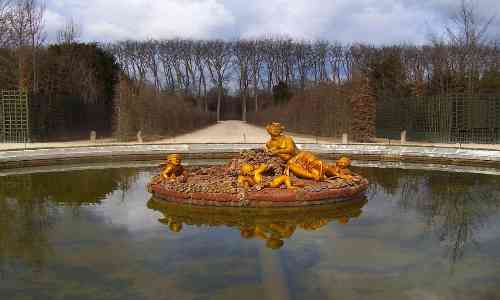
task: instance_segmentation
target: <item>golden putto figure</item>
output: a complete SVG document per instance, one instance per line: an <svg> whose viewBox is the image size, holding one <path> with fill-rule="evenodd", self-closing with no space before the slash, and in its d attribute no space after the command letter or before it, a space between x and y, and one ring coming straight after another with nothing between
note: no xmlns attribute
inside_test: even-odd
<svg viewBox="0 0 500 300"><path fill-rule="evenodd" d="M344 177L348 178L346 169L350 164L350 160L343 159L337 167L330 167L323 161L317 158L313 153L306 151L299 151L291 137L283 134L284 126L278 122L273 122L265 127L272 138L266 143L266 149L272 153L280 157L287 165L288 172L291 172L298 177L308 179L312 179L318 181L326 179L328 177L339 176L341 171L347 174Z"/></svg>
<svg viewBox="0 0 500 300"><path fill-rule="evenodd" d="M153 179L152 184L156 184L163 181L170 180L174 180L178 178L183 178L187 177L187 173L181 163L182 162L182 158L180 154L171 154L167 156L166 160L162 165L163 169L160 174L160 175Z"/></svg>
<svg viewBox="0 0 500 300"><path fill-rule="evenodd" d="M242 165L240 174L238 177L237 181L240 186L247 188L255 185L256 184L260 184L262 181L262 173L268 170L268 166L264 164L262 164L258 167L256 167L250 164L244 164Z"/></svg>
<svg viewBox="0 0 500 300"><path fill-rule="evenodd" d="M171 154L167 156L167 160L164 166L164 170L161 173L161 177L166 180L170 179L174 179L183 175L186 175L186 172L181 164L182 160L182 157L178 154Z"/></svg>
<svg viewBox="0 0 500 300"><path fill-rule="evenodd" d="M343 157L339 158L334 165L328 167L326 171L327 176L331 176L331 177L335 176L343 179L349 181L359 181L360 177L357 176L351 172L348 168L351 164L351 160L347 157L343 156Z"/></svg>

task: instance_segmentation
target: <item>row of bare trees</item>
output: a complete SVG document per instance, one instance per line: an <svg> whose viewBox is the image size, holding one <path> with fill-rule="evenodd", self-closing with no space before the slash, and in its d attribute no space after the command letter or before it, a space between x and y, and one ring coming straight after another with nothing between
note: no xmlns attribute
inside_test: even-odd
<svg viewBox="0 0 500 300"><path fill-rule="evenodd" d="M243 119L246 119L247 100L253 99L255 112L259 110L259 93L264 92L271 93L274 86L283 81L290 86L305 88L307 84L328 81L339 82L351 73L351 63L350 48L325 42L310 43L284 38L268 39L240 40L233 42L218 40L205 41L180 39L136 41L123 41L107 46L117 59L128 78L140 81L150 81L159 91L168 90L195 96L201 109L208 111L207 94L211 88L217 90L217 114L219 120L221 113L221 100L229 90L237 90L242 102Z"/></svg>
<svg viewBox="0 0 500 300"><path fill-rule="evenodd" d="M1 59L0 64L1 68L5 70L16 70L17 85L21 88L28 88L28 82L32 81L32 90L37 91L39 82L38 75L38 53L45 40L44 22L45 8L44 3L37 0L0 0L0 48L5 52L9 52L16 59ZM12 80L10 72L0 72L0 80L7 81ZM7 76L11 78L4 78Z"/></svg>
<svg viewBox="0 0 500 300"><path fill-rule="evenodd" d="M208 111L207 94L211 89L217 90L217 115L220 120L221 100L230 89L241 98L243 119L246 119L248 101L252 98L255 111L259 111L259 95L263 93L271 94L273 87L282 81L289 87L300 91L320 83L342 84L351 80L355 72L360 72L369 78L377 94L402 96L410 94L442 94L467 91L471 92L487 88L500 88L500 44L493 42L472 39L464 45L462 39L455 37L448 42L444 40L435 40L432 44L423 46L403 45L378 47L367 45L343 45L324 41L312 42L298 41L286 38L251 40L240 40L233 42L216 40L208 41L173 39L169 40L123 41L108 46L129 78L153 83L158 91L168 90L190 95L197 99L197 105L203 110Z"/></svg>

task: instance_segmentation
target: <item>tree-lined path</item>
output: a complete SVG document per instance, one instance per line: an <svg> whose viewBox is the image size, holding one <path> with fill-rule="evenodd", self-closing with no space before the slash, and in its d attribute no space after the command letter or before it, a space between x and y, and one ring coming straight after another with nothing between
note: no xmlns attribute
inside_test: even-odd
<svg viewBox="0 0 500 300"><path fill-rule="evenodd" d="M222 121L208 127L185 134L170 138L149 142L150 143L265 143L269 138L265 128L249 124L242 121L231 120L227 121ZM87 140L85 141L62 142L44 143L34 143L26 144L12 143L0 144L0 150L49 147L64 147L97 145L103 145L124 144L113 139L98 139L95 144ZM291 134L297 143L317 143L316 137ZM136 144L138 142L134 141L125 144Z"/></svg>

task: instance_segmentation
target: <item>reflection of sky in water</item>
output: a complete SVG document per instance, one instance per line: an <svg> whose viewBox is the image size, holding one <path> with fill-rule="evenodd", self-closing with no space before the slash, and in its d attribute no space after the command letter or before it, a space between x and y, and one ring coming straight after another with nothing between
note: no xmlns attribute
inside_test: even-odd
<svg viewBox="0 0 500 300"><path fill-rule="evenodd" d="M36 229L37 236L29 236L17 244L10 242L9 237L19 237L19 232L1 232L0 238L10 243L0 243L0 266L1 270L0 299L14 299L18 296L37 296L41 299L309 299L473 299L500 299L500 222L497 198L466 203L459 218L444 218L445 213L452 214L458 200L440 198L441 214L431 217L436 204L432 188L423 181L417 181L417 195L402 201L401 188L390 190L379 189L368 194L369 202L362 207L362 214L345 225L334 220L318 230L308 231L298 228L280 250L269 250L259 239L241 239L238 228L184 226L180 233L171 232L167 226L157 221L164 215L145 206L150 196L144 188L150 173L142 172L135 176L125 192L115 187L99 205L67 206L49 212L52 221L46 226L27 222L26 216L16 221L26 221L28 228ZM464 246L463 253L457 260L451 260L447 248L458 225L445 224L445 220L463 220L482 225L473 228ZM487 189L498 189L497 181L488 181L486 176L478 184ZM370 179L376 185L385 186L384 171ZM419 180L435 172L422 172L415 175ZM440 240L442 228L447 228L450 233ZM454 197L462 192L449 194ZM38 260L39 268L33 268Z"/></svg>
<svg viewBox="0 0 500 300"><path fill-rule="evenodd" d="M145 206L146 201L149 199L150 195L145 188L149 177L143 173L140 173L145 175L139 177L135 183L126 191L116 190L109 194L107 200L97 207L88 207L84 208L85 212L98 216L104 220L101 220L109 225L123 228L131 232L138 232L146 230L158 229L164 226L156 220L161 217L161 214L147 209Z"/></svg>

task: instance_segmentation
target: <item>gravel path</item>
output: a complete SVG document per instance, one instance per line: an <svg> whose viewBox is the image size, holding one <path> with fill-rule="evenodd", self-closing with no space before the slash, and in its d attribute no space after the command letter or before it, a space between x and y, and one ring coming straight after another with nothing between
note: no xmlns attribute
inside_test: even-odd
<svg viewBox="0 0 500 300"><path fill-rule="evenodd" d="M160 140L159 143L265 143L269 138L267 131L263 128L240 121L232 120L228 121L222 121L216 124L203 129L169 139ZM316 143L316 137L309 137L298 135L291 133L297 143Z"/></svg>

